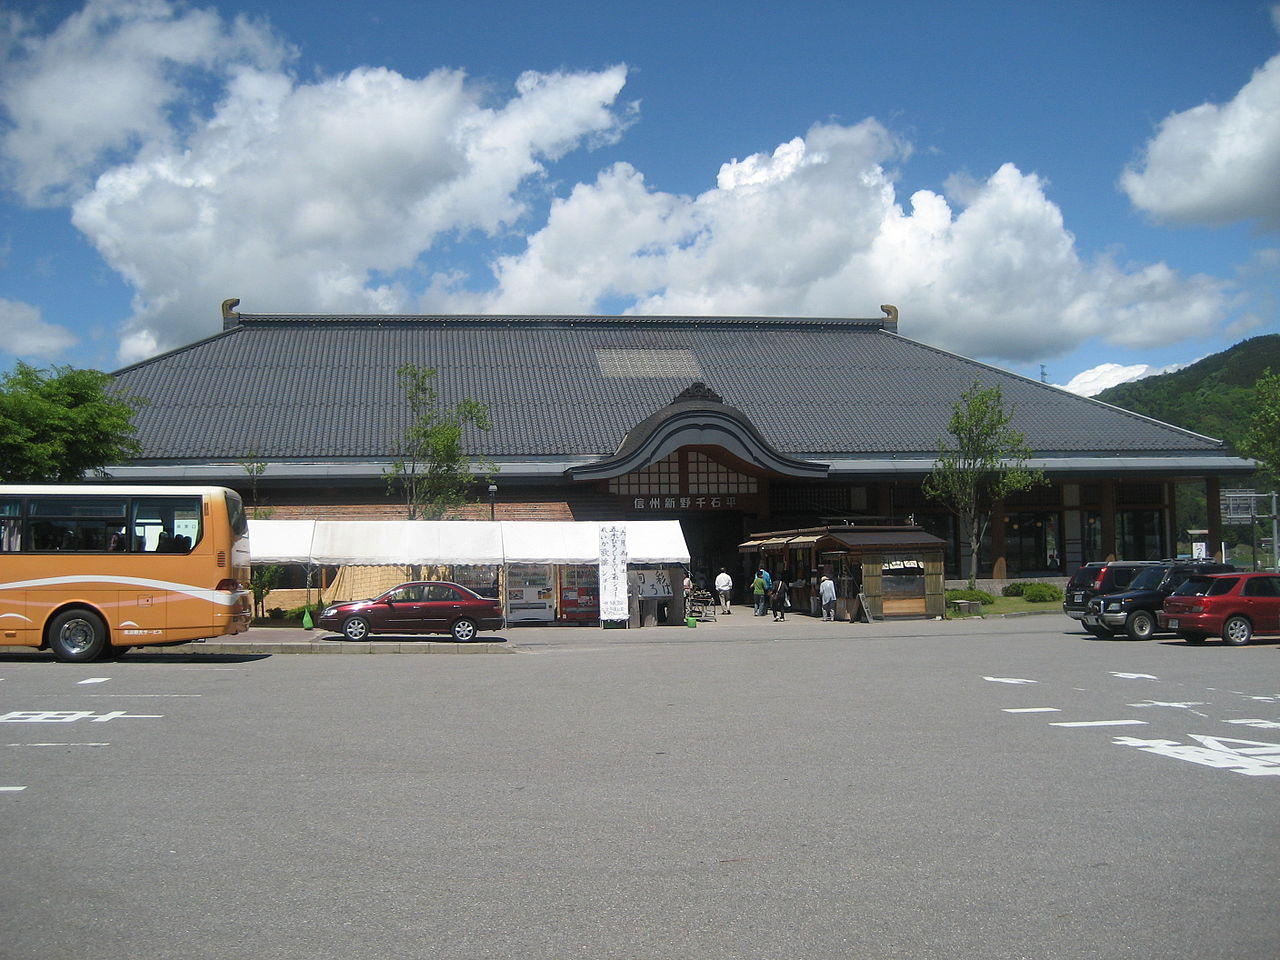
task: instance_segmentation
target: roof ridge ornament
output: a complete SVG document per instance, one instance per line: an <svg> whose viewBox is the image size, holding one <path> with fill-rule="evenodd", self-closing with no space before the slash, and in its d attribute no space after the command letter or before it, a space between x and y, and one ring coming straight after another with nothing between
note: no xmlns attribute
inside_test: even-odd
<svg viewBox="0 0 1280 960"><path fill-rule="evenodd" d="M886 314L881 322L882 328L894 333L897 332L899 313L898 309L895 305L889 304L881 304L880 309Z"/></svg>
<svg viewBox="0 0 1280 960"><path fill-rule="evenodd" d="M723 397L715 392L704 383L696 380L688 387L683 390L673 399L672 403L677 403L689 401L700 401L724 404Z"/></svg>

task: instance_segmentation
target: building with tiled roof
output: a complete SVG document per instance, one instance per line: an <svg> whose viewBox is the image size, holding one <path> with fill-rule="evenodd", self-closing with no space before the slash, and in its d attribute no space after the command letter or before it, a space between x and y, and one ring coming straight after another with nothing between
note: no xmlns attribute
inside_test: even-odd
<svg viewBox="0 0 1280 960"><path fill-rule="evenodd" d="M1221 442L916 342L899 334L896 309L874 319L716 317L255 315L236 312L228 300L221 333L116 372L118 387L147 401L135 418L143 455L110 471L119 480L215 482L249 492L248 461L265 464L255 491L281 517L396 517L404 508L386 493L384 475L409 414L395 371L407 362L434 369L442 403L472 398L487 404L494 427L468 435L469 451L499 465L493 509L498 519L681 519L698 572L709 579L720 566L737 565L736 546L755 531L847 522L857 524L912 521L949 542L947 573L959 576L960 559L953 522L945 510L920 494L960 394L976 381L996 387L1052 483L1001 505L993 517L983 576L1060 575L1093 558L1165 556L1175 549L1174 484L1203 483L1215 508L1220 479L1251 473L1253 463L1232 455ZM481 485L473 516L488 518L491 507Z"/></svg>

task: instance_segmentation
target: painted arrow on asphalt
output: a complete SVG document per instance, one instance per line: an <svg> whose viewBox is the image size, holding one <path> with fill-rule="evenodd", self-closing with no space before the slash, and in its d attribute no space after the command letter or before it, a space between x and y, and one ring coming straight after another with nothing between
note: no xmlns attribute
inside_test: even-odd
<svg viewBox="0 0 1280 960"><path fill-rule="evenodd" d="M1029 679L996 677L984 676L983 679L988 681L1015 684L1027 684L1038 683L1038 681Z"/></svg>

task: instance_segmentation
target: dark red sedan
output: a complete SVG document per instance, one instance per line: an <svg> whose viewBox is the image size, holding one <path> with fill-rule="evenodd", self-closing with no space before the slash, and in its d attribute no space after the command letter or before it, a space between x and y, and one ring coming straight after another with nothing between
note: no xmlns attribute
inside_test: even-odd
<svg viewBox="0 0 1280 960"><path fill-rule="evenodd" d="M502 630L505 620L499 600L482 597L466 587L450 582L429 581L404 583L373 599L334 604L325 608L317 622L320 627L339 632L352 641L364 640L371 634L409 635L414 634L450 634L456 642L472 641L480 630Z"/></svg>
<svg viewBox="0 0 1280 960"><path fill-rule="evenodd" d="M1200 644L1209 636L1220 636L1227 645L1246 645L1257 635L1280 635L1280 575L1269 573L1234 573L1191 576L1165 600L1158 616L1160 628L1177 634L1189 643Z"/></svg>

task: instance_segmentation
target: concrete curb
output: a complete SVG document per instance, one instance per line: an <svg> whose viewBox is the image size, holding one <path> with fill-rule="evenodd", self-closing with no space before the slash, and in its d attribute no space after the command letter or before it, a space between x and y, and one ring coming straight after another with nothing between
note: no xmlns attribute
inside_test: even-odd
<svg viewBox="0 0 1280 960"><path fill-rule="evenodd" d="M857 639L936 630L945 632L965 623L1002 620L1056 613L1061 616L1060 609L1040 610L945 620L881 620L870 624L841 621L833 623L805 615L793 616L784 623L776 623L767 617L752 617L748 609L745 616L722 616L716 621L700 621L694 630L683 626L637 627L614 631L592 626L521 626L463 644L444 637L412 639L392 638L353 642L333 633L284 627L252 627L244 634L170 646L143 646L130 648L129 658L152 656L266 656L291 654L344 655L367 654L452 654L456 655L533 653L552 648L689 641L766 640L794 640L832 638ZM51 653L26 646L0 645L0 655L28 655L53 658ZM1063 627L1079 626L1072 620Z"/></svg>

